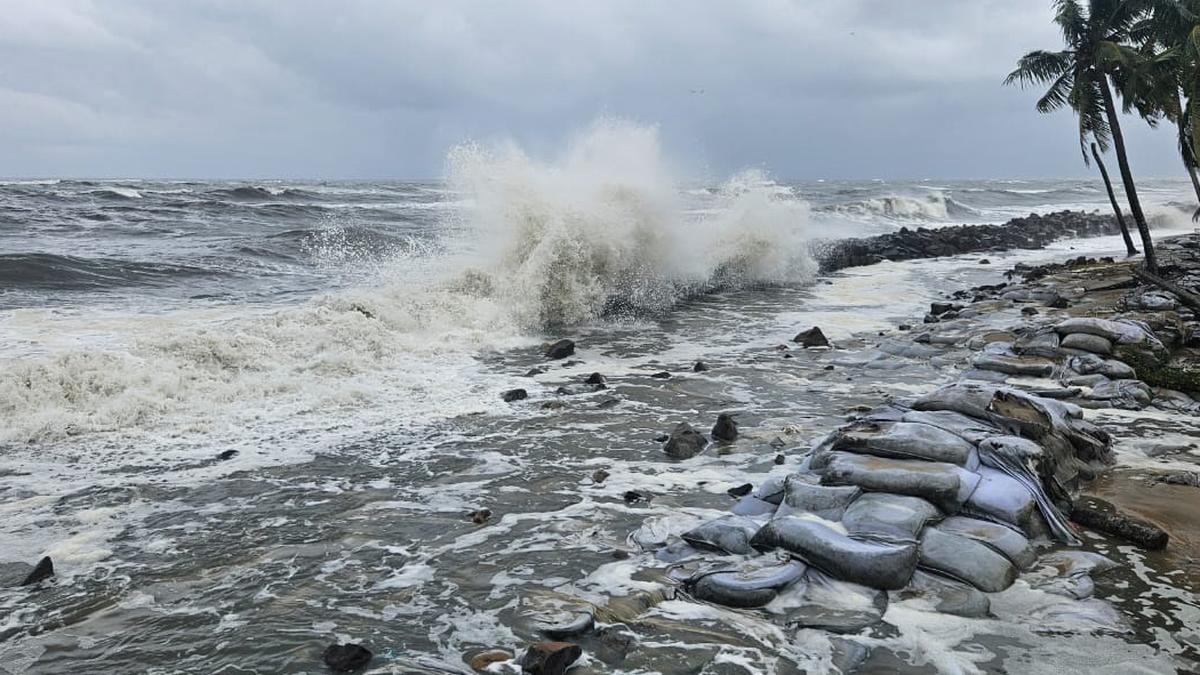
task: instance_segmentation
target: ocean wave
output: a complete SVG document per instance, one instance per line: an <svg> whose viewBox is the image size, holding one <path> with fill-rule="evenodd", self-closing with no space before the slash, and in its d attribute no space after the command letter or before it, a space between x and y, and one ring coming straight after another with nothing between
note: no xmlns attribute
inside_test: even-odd
<svg viewBox="0 0 1200 675"><path fill-rule="evenodd" d="M143 195L137 190L125 187L114 186L110 187L86 191L82 194L95 198L117 200L129 200L142 199Z"/></svg>
<svg viewBox="0 0 1200 675"><path fill-rule="evenodd" d="M844 216L871 219L881 218L896 221L910 222L919 221L947 221L954 217L967 217L977 215L977 211L971 207L958 202L942 193L934 193L929 195L920 197L897 195L886 195L823 207L823 211L835 213Z"/></svg>
<svg viewBox="0 0 1200 675"><path fill-rule="evenodd" d="M228 188L222 188L206 191L203 196L211 198L239 201L309 200L316 198L316 194L305 189L287 187L276 188L261 186L248 185Z"/></svg>
<svg viewBox="0 0 1200 675"><path fill-rule="evenodd" d="M44 253L18 253L14 254L0 254L0 284L7 288L77 290L164 283L183 277L206 276L216 274L214 270L194 266L104 258L90 258Z"/></svg>

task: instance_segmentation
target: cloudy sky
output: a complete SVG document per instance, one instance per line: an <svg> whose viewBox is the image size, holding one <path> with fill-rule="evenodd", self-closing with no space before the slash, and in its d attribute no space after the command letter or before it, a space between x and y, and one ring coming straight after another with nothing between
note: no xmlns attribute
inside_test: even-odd
<svg viewBox="0 0 1200 675"><path fill-rule="evenodd" d="M270 177L438 177L448 148L464 140L514 139L535 154L552 154L567 135L604 115L658 125L668 152L700 176L720 176L741 168L760 167L781 179L1090 176L1080 157L1069 113L1041 117L1031 109L1037 93L1000 86L1022 52L1059 45L1048 0L713 0L478 0L0 0L0 176ZM1171 134L1130 119L1126 125L1134 171L1141 176L1178 176Z"/></svg>

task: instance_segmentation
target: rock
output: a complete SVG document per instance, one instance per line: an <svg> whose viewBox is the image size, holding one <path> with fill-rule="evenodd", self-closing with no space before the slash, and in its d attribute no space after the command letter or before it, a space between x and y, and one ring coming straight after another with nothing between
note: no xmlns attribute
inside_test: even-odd
<svg viewBox="0 0 1200 675"><path fill-rule="evenodd" d="M738 426L736 420L729 414L723 413L719 415L711 433L714 440L729 442L735 441L738 436Z"/></svg>
<svg viewBox="0 0 1200 675"><path fill-rule="evenodd" d="M536 367L529 370L525 373L524 377L533 377L537 375L544 374L547 370L543 367Z"/></svg>
<svg viewBox="0 0 1200 675"><path fill-rule="evenodd" d="M219 453L215 458L219 461L223 461L231 459L239 454L238 450L233 449L229 449Z"/></svg>
<svg viewBox="0 0 1200 675"><path fill-rule="evenodd" d="M658 379L669 379L672 377L670 373L666 371L661 371L650 375L651 378Z"/></svg>
<svg viewBox="0 0 1200 675"><path fill-rule="evenodd" d="M479 525L483 524L489 520L492 514L490 509L483 508L471 512L468 516L475 524Z"/></svg>
<svg viewBox="0 0 1200 675"><path fill-rule="evenodd" d="M940 320L936 316L927 313L923 318L923 323L928 324L938 323Z"/></svg>
<svg viewBox="0 0 1200 675"><path fill-rule="evenodd" d="M702 452L707 444L707 440L704 435L698 432L686 422L680 422L672 431L664 445L663 450L670 457L677 459L688 459Z"/></svg>
<svg viewBox="0 0 1200 675"><path fill-rule="evenodd" d="M819 327L813 327L809 329L802 331L796 335L793 341L800 344L803 348L818 347L829 347L830 343Z"/></svg>
<svg viewBox="0 0 1200 675"><path fill-rule="evenodd" d="M569 339L562 339L548 344L544 348L544 354L547 358L555 360L565 358L575 353L575 343Z"/></svg>
<svg viewBox="0 0 1200 675"><path fill-rule="evenodd" d="M750 493L753 489L753 484L747 483L727 490L727 494L733 497L738 498L743 497Z"/></svg>
<svg viewBox="0 0 1200 675"><path fill-rule="evenodd" d="M526 390L522 388L515 388L517 389L508 390L502 393L501 397L506 402L514 402L528 398L528 394Z"/></svg>
<svg viewBox="0 0 1200 675"><path fill-rule="evenodd" d="M774 460L774 465L783 465L786 461L786 457L781 454L777 454Z"/></svg>
<svg viewBox="0 0 1200 675"><path fill-rule="evenodd" d="M555 410L562 409L566 407L566 403L558 400L551 400L543 403L541 407L547 410Z"/></svg>
<svg viewBox="0 0 1200 675"><path fill-rule="evenodd" d="M898 326L898 330L903 331L908 331L912 330L912 326L909 324L901 324Z"/></svg>
<svg viewBox="0 0 1200 675"><path fill-rule="evenodd" d="M648 496L642 494L636 491L631 490L625 492L623 495L623 499L627 504L632 504L651 500Z"/></svg>
<svg viewBox="0 0 1200 675"><path fill-rule="evenodd" d="M956 312L960 311L964 308L961 304L946 302L932 302L930 306L930 313L939 317L950 312Z"/></svg>
<svg viewBox="0 0 1200 675"><path fill-rule="evenodd" d="M584 384L591 385L599 389L606 388L607 385L605 376L598 372L594 372L585 380Z"/></svg>
<svg viewBox="0 0 1200 675"><path fill-rule="evenodd" d="M1046 303L1048 307L1058 309L1064 309L1070 306L1070 303L1068 299L1060 295L1058 295L1050 300Z"/></svg>
<svg viewBox="0 0 1200 675"><path fill-rule="evenodd" d="M55 575L54 567L50 556L45 556L38 562L21 583L20 585L25 586L37 584L43 580Z"/></svg>
<svg viewBox="0 0 1200 675"><path fill-rule="evenodd" d="M1142 548L1153 550L1160 550L1166 547L1169 541L1168 533L1154 524L1119 513L1112 505L1097 499L1086 499L1075 506L1070 515L1071 520L1081 525L1128 541Z"/></svg>
<svg viewBox="0 0 1200 675"><path fill-rule="evenodd" d="M697 361L692 368L693 372L705 372L709 370L709 366L705 362L701 361Z"/></svg>
<svg viewBox="0 0 1200 675"><path fill-rule="evenodd" d="M1021 314L1027 316L1032 316L1036 315L1040 313L1036 308L1028 306L1021 308Z"/></svg>
<svg viewBox="0 0 1200 675"><path fill-rule="evenodd" d="M990 259L985 258L981 258L978 262L978 264L983 265L990 265L991 263Z"/></svg>
<svg viewBox="0 0 1200 675"><path fill-rule="evenodd" d="M527 649L521 660L522 671L531 675L562 675L582 654L582 649L578 645L562 642L540 642L532 645Z"/></svg>
<svg viewBox="0 0 1200 675"><path fill-rule="evenodd" d="M604 469L597 469L592 475L592 479L594 483L599 484L604 482L610 475L610 473Z"/></svg>
<svg viewBox="0 0 1200 675"><path fill-rule="evenodd" d="M323 661L333 672L338 673L352 672L364 668L370 661L372 657L372 652L358 644L334 644L327 647L323 654Z"/></svg>
<svg viewBox="0 0 1200 675"><path fill-rule="evenodd" d="M478 672L483 672L492 664L507 661L513 659L514 655L507 651L499 649L494 649L481 652L471 657L468 663L471 668Z"/></svg>
<svg viewBox="0 0 1200 675"><path fill-rule="evenodd" d="M609 396L604 398L598 402L596 407L599 409L609 409L618 405L621 403L621 399Z"/></svg>

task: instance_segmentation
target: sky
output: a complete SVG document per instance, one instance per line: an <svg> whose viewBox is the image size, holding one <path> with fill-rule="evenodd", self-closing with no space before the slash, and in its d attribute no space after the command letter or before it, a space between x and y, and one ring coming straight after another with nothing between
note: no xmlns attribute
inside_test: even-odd
<svg viewBox="0 0 1200 675"><path fill-rule="evenodd" d="M552 156L571 134L606 116L657 126L666 152L703 178L756 167L783 179L1065 177L1093 175L1082 161L1070 112L1039 116L1032 108L1039 92L1000 85L1021 53L1061 45L1048 0L585 0L169 0L0 0L0 177L312 178L435 178L443 175L447 150L460 142L513 140L536 156ZM1129 117L1124 124L1135 176L1182 176L1171 132Z"/></svg>

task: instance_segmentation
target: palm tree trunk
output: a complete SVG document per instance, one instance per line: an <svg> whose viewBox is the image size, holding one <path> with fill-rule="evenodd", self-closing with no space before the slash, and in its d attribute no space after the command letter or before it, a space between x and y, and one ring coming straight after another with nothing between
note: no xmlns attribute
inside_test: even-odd
<svg viewBox="0 0 1200 675"><path fill-rule="evenodd" d="M1106 76L1102 76L1098 84L1101 89L1114 146L1125 191L1143 245L1146 269L1156 275L1158 267L1153 245L1146 220L1139 201L1129 165L1119 119Z"/></svg>
<svg viewBox="0 0 1200 675"><path fill-rule="evenodd" d="M1121 209L1118 203L1105 166L1098 151L1096 143L1091 143L1091 151L1104 181L1108 196L1123 237L1127 250L1127 254L1131 257L1137 255L1138 251L1135 246L1131 237Z"/></svg>

